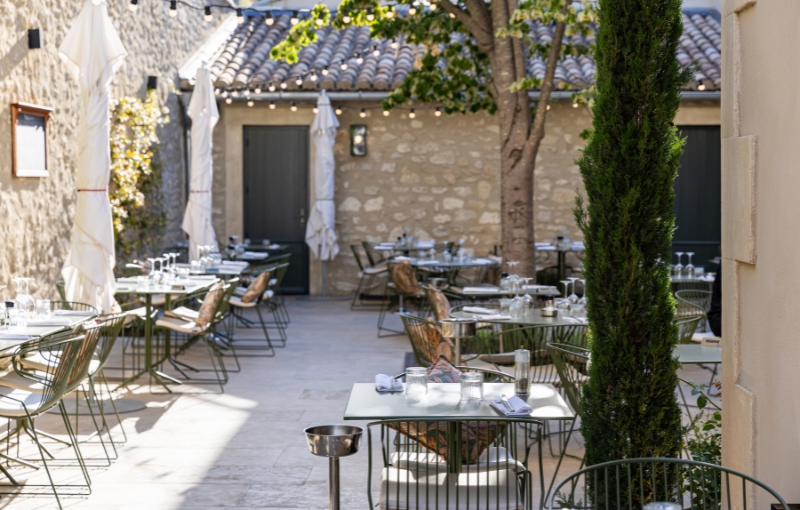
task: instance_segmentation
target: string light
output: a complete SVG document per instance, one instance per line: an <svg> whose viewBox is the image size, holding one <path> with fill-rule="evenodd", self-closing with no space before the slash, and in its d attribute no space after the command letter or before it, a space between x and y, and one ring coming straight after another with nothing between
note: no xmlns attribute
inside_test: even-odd
<svg viewBox="0 0 800 510"><path fill-rule="evenodd" d="M276 107L275 103L274 101L270 101L269 106L269 108L274 110Z"/></svg>
<svg viewBox="0 0 800 510"><path fill-rule="evenodd" d="M364 62L362 55L359 53L357 53L356 63L360 65L363 64L363 60Z"/></svg>
<svg viewBox="0 0 800 510"><path fill-rule="evenodd" d="M247 102L248 107L252 107L254 104L255 103L251 100Z"/></svg>
<svg viewBox="0 0 800 510"><path fill-rule="evenodd" d="M238 92L234 90L234 91L231 92L231 96L234 97L238 97Z"/></svg>
<svg viewBox="0 0 800 510"><path fill-rule="evenodd" d="M386 18L391 19L394 17L394 12L391 8L387 8L385 15Z"/></svg>
<svg viewBox="0 0 800 510"><path fill-rule="evenodd" d="M572 104L573 108L578 108L579 104L576 102Z"/></svg>
<svg viewBox="0 0 800 510"><path fill-rule="evenodd" d="M262 90L260 87L257 87L254 91L255 94L257 95L261 94Z"/></svg>
<svg viewBox="0 0 800 510"><path fill-rule="evenodd" d="M376 45L375 45L372 53L376 58L380 56L380 50L378 46Z"/></svg>
<svg viewBox="0 0 800 510"><path fill-rule="evenodd" d="M441 108L437 106L435 109L434 115L437 117L440 117L442 112L441 113Z"/></svg>
<svg viewBox="0 0 800 510"><path fill-rule="evenodd" d="M136 12L138 7L138 0L130 0L130 2L128 6L129 11L132 12Z"/></svg>
<svg viewBox="0 0 800 510"><path fill-rule="evenodd" d="M243 13L241 8L236 8L236 11L237 23L241 25L242 24L243 24L245 20L244 19Z"/></svg>
<svg viewBox="0 0 800 510"><path fill-rule="evenodd" d="M390 45L392 49L397 49L399 45L398 41L395 39L397 38L393 38Z"/></svg>
<svg viewBox="0 0 800 510"><path fill-rule="evenodd" d="M361 118L365 118L366 116L366 112L365 108L361 108L359 115Z"/></svg>
<svg viewBox="0 0 800 510"><path fill-rule="evenodd" d="M416 115L414 108L411 108L409 114L409 118L413 119L417 116Z"/></svg>
<svg viewBox="0 0 800 510"><path fill-rule="evenodd" d="M266 14L266 16L265 21L268 26L272 26L274 23L274 19L272 14L269 10Z"/></svg>
<svg viewBox="0 0 800 510"><path fill-rule="evenodd" d="M170 0L170 5L168 13L170 17L175 18L177 15L177 1L175 0Z"/></svg>
<svg viewBox="0 0 800 510"><path fill-rule="evenodd" d="M292 11L292 16L290 20L292 26L293 25L297 25L299 21L298 15L297 11Z"/></svg>
<svg viewBox="0 0 800 510"><path fill-rule="evenodd" d="M417 9L413 6L411 6L408 11L409 15L414 15L417 13Z"/></svg>
<svg viewBox="0 0 800 510"><path fill-rule="evenodd" d="M342 18L342 22L345 24L349 24L351 22L351 18L348 14L344 14Z"/></svg>
<svg viewBox="0 0 800 510"><path fill-rule="evenodd" d="M316 82L318 78L316 72L312 70L309 77L312 82Z"/></svg>
<svg viewBox="0 0 800 510"><path fill-rule="evenodd" d="M449 17L453 19L457 16L453 13L449 13Z"/></svg>
<svg viewBox="0 0 800 510"><path fill-rule="evenodd" d="M429 8L431 11L435 11L437 7L437 5L433 2L431 2L429 6Z"/></svg>
<svg viewBox="0 0 800 510"><path fill-rule="evenodd" d="M329 72L328 67L327 65L326 67L322 69L321 73L323 76L327 76Z"/></svg>
<svg viewBox="0 0 800 510"><path fill-rule="evenodd" d="M229 96L228 99L227 97L225 101L227 105L232 103L232 100Z"/></svg>
<svg viewBox="0 0 800 510"><path fill-rule="evenodd" d="M348 67L346 61L343 59L341 62L340 67L342 71L347 70Z"/></svg>
<svg viewBox="0 0 800 510"><path fill-rule="evenodd" d="M322 26L324 24L324 20L321 16L316 19L316 23L318 26Z"/></svg>
<svg viewBox="0 0 800 510"><path fill-rule="evenodd" d="M697 88L700 91L704 91L706 87L704 83L700 82L699 81Z"/></svg>
<svg viewBox="0 0 800 510"><path fill-rule="evenodd" d="M268 86L268 90L271 92L273 92L277 89L276 88L273 82L270 82Z"/></svg>
<svg viewBox="0 0 800 510"><path fill-rule="evenodd" d="M209 7L207 4L204 8L204 20L207 22L211 22L213 18L210 5Z"/></svg>
<svg viewBox="0 0 800 510"><path fill-rule="evenodd" d="M375 16L371 8L367 10L367 12L366 19L371 22L375 20Z"/></svg>
<svg viewBox="0 0 800 510"><path fill-rule="evenodd" d="M299 76L295 81L296 85L298 86L302 86L303 82L303 81L302 77Z"/></svg>
<svg viewBox="0 0 800 510"><path fill-rule="evenodd" d="M284 90L287 89L288 86L286 82L284 81L283 80L280 84L280 88Z"/></svg>
<svg viewBox="0 0 800 510"><path fill-rule="evenodd" d="M297 110L296 102L292 101L294 102L291 102L291 106L290 108L292 112L296 112Z"/></svg>
<svg viewBox="0 0 800 510"><path fill-rule="evenodd" d="M228 97L228 93L227 91L223 91L221 95L223 98L227 98Z"/></svg>
<svg viewBox="0 0 800 510"><path fill-rule="evenodd" d="M383 110L383 116L388 117L390 115L390 111L388 110Z"/></svg>
<svg viewBox="0 0 800 510"><path fill-rule="evenodd" d="M335 113L337 116L342 114L342 110L341 107L337 106L335 109Z"/></svg>
<svg viewBox="0 0 800 510"><path fill-rule="evenodd" d="M314 114L318 113L318 107L316 106L314 106L312 110L312 111Z"/></svg>

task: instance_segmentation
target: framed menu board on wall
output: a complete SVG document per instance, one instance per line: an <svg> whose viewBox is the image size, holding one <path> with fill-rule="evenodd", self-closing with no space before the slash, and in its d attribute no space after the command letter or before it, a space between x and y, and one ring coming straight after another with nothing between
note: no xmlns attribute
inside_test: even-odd
<svg viewBox="0 0 800 510"><path fill-rule="evenodd" d="M12 145L12 166L15 177L49 177L47 150L47 136L49 115L53 110L52 108L25 103L15 103L11 105L12 119L11 139Z"/></svg>

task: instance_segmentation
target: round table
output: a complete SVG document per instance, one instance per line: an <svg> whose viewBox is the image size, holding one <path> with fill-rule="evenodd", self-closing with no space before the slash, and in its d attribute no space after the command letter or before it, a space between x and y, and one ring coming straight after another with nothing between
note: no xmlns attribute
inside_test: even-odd
<svg viewBox="0 0 800 510"><path fill-rule="evenodd" d="M481 318L481 314L459 311L451 312L451 317L459 318L474 319L482 323L491 323L520 326L539 326L550 325L561 326L586 324L563 320L561 316L551 317L545 317L541 315L542 309L534 309L532 313L528 314L522 319L485 319Z"/></svg>

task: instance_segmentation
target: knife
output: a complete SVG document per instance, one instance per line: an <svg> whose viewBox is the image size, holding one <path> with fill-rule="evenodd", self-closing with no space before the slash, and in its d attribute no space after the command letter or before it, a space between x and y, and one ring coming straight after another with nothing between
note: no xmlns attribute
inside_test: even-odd
<svg viewBox="0 0 800 510"><path fill-rule="evenodd" d="M514 408L513 407L510 403L505 395L501 395L501 400L503 404L510 412L514 412Z"/></svg>

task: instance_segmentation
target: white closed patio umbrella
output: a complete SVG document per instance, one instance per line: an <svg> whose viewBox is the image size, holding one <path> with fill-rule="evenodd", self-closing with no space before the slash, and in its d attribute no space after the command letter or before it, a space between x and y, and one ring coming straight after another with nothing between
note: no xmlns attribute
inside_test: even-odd
<svg viewBox="0 0 800 510"><path fill-rule="evenodd" d="M339 124L326 93L323 89L318 98L317 105L318 111L311 127L312 135L315 151L313 165L315 184L315 201L310 214L307 226L305 241L318 260L323 261L322 286L323 297L327 295L326 283L327 261L332 260L337 255L339 250L335 228L334 181L335 162L333 148L335 142L336 130Z"/></svg>
<svg viewBox="0 0 800 510"><path fill-rule="evenodd" d="M107 313L113 311L117 305L114 298L116 287L113 271L115 264L114 238L111 208L108 195L110 171L109 121L110 83L127 54L125 49L109 18L105 0L95 3L87 1L69 30L59 50L78 80L80 86L81 104L77 150L77 202L69 252L62 271L67 299L90 304Z"/></svg>
<svg viewBox="0 0 800 510"><path fill-rule="evenodd" d="M212 199L211 188L213 176L212 142L213 130L219 118L210 71L204 64L197 71L194 87L187 114L192 118L191 137L191 163L190 194L181 228L189 235L189 260L195 260L199 258L197 247L207 245L218 247L216 236L212 223Z"/></svg>

